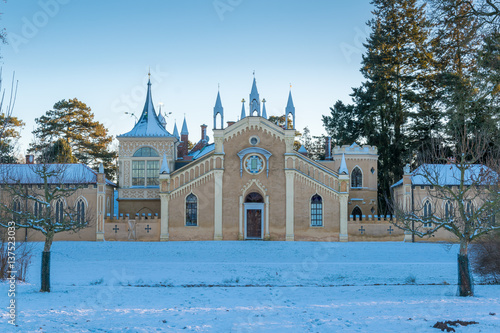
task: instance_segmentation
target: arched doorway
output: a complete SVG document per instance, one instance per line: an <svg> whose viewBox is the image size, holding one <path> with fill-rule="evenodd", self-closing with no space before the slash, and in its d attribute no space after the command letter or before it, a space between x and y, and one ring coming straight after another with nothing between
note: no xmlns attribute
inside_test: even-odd
<svg viewBox="0 0 500 333"><path fill-rule="evenodd" d="M245 239L263 239L263 227L264 199L260 193L256 192L250 192L245 198Z"/></svg>

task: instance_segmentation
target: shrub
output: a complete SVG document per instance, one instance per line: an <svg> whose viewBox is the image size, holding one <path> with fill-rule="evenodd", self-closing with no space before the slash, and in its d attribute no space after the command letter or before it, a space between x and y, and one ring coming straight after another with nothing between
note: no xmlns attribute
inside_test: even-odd
<svg viewBox="0 0 500 333"><path fill-rule="evenodd" d="M33 246L31 243L26 242L22 242L16 241L15 246L15 264L14 271L16 271L16 280L25 282L28 268L31 262ZM0 280L4 280L11 276L10 275L9 271L11 271L8 260L9 258L9 245L7 237L7 232L5 228L0 228L0 241L1 239L0 248Z"/></svg>
<svg viewBox="0 0 500 333"><path fill-rule="evenodd" d="M485 282L500 284L500 232L497 231L483 237L474 244L471 249L472 259L472 264L474 272L482 277Z"/></svg>

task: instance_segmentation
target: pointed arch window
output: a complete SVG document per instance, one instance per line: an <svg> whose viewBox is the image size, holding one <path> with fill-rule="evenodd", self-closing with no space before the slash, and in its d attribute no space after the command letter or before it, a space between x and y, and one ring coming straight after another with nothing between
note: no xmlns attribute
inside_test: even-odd
<svg viewBox="0 0 500 333"><path fill-rule="evenodd" d="M423 207L423 217L424 221L423 226L426 227L432 227L432 222L428 221L431 219L432 213L432 208L431 204L429 200L426 200Z"/></svg>
<svg viewBox="0 0 500 333"><path fill-rule="evenodd" d="M21 201L19 198L15 198L12 205L12 218L15 223L20 222L21 205Z"/></svg>
<svg viewBox="0 0 500 333"><path fill-rule="evenodd" d="M186 198L186 226L197 226L197 198L194 194L190 193Z"/></svg>
<svg viewBox="0 0 500 333"><path fill-rule="evenodd" d="M353 215L355 220L363 221L362 220L362 209L361 211L360 207L357 206L353 209L352 214Z"/></svg>
<svg viewBox="0 0 500 333"><path fill-rule="evenodd" d="M34 204L34 215L35 219L40 219L43 215L43 206L41 202L36 201Z"/></svg>
<svg viewBox="0 0 500 333"><path fill-rule="evenodd" d="M322 198L320 195L316 194L311 198L311 226L323 226L323 213L322 209L323 207Z"/></svg>
<svg viewBox="0 0 500 333"><path fill-rule="evenodd" d="M64 207L64 203L62 199L58 199L55 204L55 222L58 223L62 223L63 221Z"/></svg>
<svg viewBox="0 0 500 333"><path fill-rule="evenodd" d="M473 202L469 201L467 201L466 206L466 215L470 217L473 215L474 211L474 207Z"/></svg>
<svg viewBox="0 0 500 333"><path fill-rule="evenodd" d="M359 167L355 167L351 175L351 187L354 188L361 188L362 186L362 173L360 168Z"/></svg>
<svg viewBox="0 0 500 333"><path fill-rule="evenodd" d="M76 208L76 218L78 223L83 224L85 221L85 201L81 198L77 201Z"/></svg>
<svg viewBox="0 0 500 333"><path fill-rule="evenodd" d="M452 218L453 218L453 204L449 201L447 201L445 205L445 219L448 220Z"/></svg>

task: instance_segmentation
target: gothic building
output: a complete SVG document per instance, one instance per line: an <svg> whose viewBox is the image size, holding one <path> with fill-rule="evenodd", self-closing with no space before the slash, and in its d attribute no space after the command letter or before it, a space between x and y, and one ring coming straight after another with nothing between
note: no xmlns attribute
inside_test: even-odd
<svg viewBox="0 0 500 333"><path fill-rule="evenodd" d="M180 135L175 124L172 134L165 129L166 122L161 112L156 113L152 99L151 86L149 81L145 105L141 115L132 130L117 137L119 144L119 167L118 188L119 218L108 222L111 239L125 219L141 220L148 225L140 232L149 240L237 240L250 239L348 241L350 231L347 221L373 218L377 210L377 148L354 145L333 148L328 140L326 160L318 161L311 160L303 146L299 151L293 150L296 128L295 109L291 91L285 109L286 116L291 118L291 128L283 128L268 120L265 101L260 97L254 77L248 104L243 100L239 121L224 123L224 110L221 97L218 92L213 110L213 143L209 142L206 125L201 125L201 138L188 150L189 132L185 118Z"/></svg>

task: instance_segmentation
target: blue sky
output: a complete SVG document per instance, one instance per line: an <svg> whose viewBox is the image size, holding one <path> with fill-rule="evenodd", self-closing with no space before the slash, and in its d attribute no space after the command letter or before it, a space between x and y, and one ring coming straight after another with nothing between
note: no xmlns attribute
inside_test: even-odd
<svg viewBox="0 0 500 333"><path fill-rule="evenodd" d="M366 23L371 17L372 7L367 0L348 1L222 0L201 0L183 1L161 0L135 1L56 0L22 1L9 0L0 4L1 26L6 28L10 44L1 47L4 84L9 83L13 70L19 82L18 96L14 113L26 123L20 143L20 154L24 152L32 138L31 132L35 125L34 119L41 116L59 100L76 97L91 107L97 120L103 122L113 136L129 131L135 122L126 112L140 114L144 105L148 68L151 72L153 100L156 107L163 102L162 110L172 113L167 120L167 130L172 131L174 119L180 127L185 114L192 142L200 139L199 127L203 122L213 128L213 109L219 84L226 121L237 120L241 109L241 98L248 100L254 70L261 99L266 98L268 115L283 115L291 83L296 111L296 124L299 131L308 126L314 136L324 133L321 118L337 100L350 101L351 88L363 82L359 71L364 39L367 35Z"/></svg>

